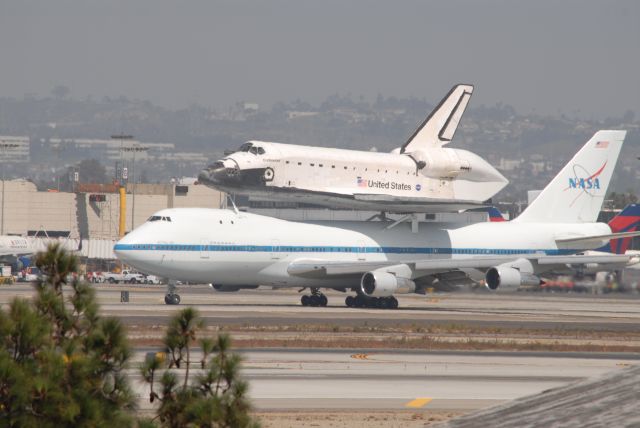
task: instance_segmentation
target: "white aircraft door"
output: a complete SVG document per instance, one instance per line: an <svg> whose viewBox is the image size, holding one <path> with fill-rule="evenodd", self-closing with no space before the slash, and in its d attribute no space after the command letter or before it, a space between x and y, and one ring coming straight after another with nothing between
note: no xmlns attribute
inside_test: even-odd
<svg viewBox="0 0 640 428"><path fill-rule="evenodd" d="M358 244L358 261L365 261L366 259L366 247L364 241L359 241Z"/></svg>
<svg viewBox="0 0 640 428"><path fill-rule="evenodd" d="M201 240L200 253L200 258L203 259L209 259L210 257L210 251L208 248L208 244L206 240L204 239Z"/></svg>
<svg viewBox="0 0 640 428"><path fill-rule="evenodd" d="M280 248L280 244L279 240L272 240L271 243L271 258L272 260L276 260L280 259L280 251L279 253Z"/></svg>

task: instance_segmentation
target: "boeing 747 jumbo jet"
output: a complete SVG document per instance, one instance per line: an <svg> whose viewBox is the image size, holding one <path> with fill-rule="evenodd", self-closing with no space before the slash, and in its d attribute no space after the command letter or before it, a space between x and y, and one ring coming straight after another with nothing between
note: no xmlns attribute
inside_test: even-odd
<svg viewBox="0 0 640 428"><path fill-rule="evenodd" d="M470 225L419 223L415 221L321 222L293 222L238 211L192 208L161 210L117 243L113 250L122 261L145 272L178 280L212 283L224 287L241 288L245 286L307 287L312 293L302 297L302 305L325 306L328 300L319 289L328 288L357 293L346 298L346 306L393 308L398 307L394 294L420 293L435 283L459 282L466 279L483 280L490 289L540 283L542 273L575 264L625 262L633 256L607 255L585 256L576 253L601 247L611 240L635 236L640 232L613 233L608 224L596 222L625 136L625 131L598 131L580 150L521 215L512 221L479 223ZM171 287L164 301L169 304L179 304L179 297Z"/></svg>
<svg viewBox="0 0 640 428"><path fill-rule="evenodd" d="M506 186L508 182L497 170L482 158L466 150L443 147L452 139L474 89L472 85L456 85L403 146L389 153L382 153L253 141L247 142L236 152L216 162L199 174L198 181L229 193L249 196L250 198L301 202L339 208L350 208L403 213L457 211L479 206Z"/></svg>

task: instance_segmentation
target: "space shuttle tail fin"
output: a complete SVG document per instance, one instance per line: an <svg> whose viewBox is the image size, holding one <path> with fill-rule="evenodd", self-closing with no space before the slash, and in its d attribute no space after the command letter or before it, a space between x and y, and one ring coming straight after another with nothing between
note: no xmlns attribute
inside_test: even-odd
<svg viewBox="0 0 640 428"><path fill-rule="evenodd" d="M474 87L468 84L458 84L452 88L449 92L422 123L414 133L401 148L401 153L411 152L432 147L439 147L449 143L452 140L459 123L472 95Z"/></svg>

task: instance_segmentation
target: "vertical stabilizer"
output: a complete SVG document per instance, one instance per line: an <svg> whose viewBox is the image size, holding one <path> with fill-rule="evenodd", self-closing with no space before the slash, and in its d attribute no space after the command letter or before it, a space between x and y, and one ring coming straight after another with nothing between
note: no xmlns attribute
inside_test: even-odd
<svg viewBox="0 0 640 428"><path fill-rule="evenodd" d="M490 223L491 222L502 222L506 221L502 214L501 213L497 208L493 207L489 207L487 210L488 215Z"/></svg>
<svg viewBox="0 0 640 428"><path fill-rule="evenodd" d="M626 131L615 131L601 130L596 133L542 191L538 197L513 221L526 222L565 223L595 222L601 209L626 133Z"/></svg>
<svg viewBox="0 0 640 428"><path fill-rule="evenodd" d="M408 153L433 147L439 147L448 143L452 140L456 130L473 92L473 86L466 84L457 84L451 90L434 110L430 114L401 148L401 153Z"/></svg>

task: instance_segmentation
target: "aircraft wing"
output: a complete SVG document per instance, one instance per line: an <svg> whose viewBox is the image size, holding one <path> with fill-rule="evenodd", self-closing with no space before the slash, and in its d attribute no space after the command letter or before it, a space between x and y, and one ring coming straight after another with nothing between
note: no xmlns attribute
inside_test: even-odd
<svg viewBox="0 0 640 428"><path fill-rule="evenodd" d="M506 255L489 257L479 256L467 259L431 259L396 261L378 261L374 262L364 261L352 261L344 262L320 260L298 260L290 263L287 270L289 274L294 276L309 277L337 276L360 275L370 271L400 264L407 264L418 276L454 271L466 268L487 269L494 266L521 258Z"/></svg>
<svg viewBox="0 0 640 428"><path fill-rule="evenodd" d="M477 269L483 271L493 267L523 259L529 260L533 265L538 265L542 271L551 270L555 267L563 267L597 263L600 264L625 266L637 256L632 254L626 255L609 254L595 255L586 255L550 256L542 254L524 254L522 255L506 255L478 256L461 259L429 259L398 261L378 261L374 262L364 261L331 261L316 259L307 259L294 261L290 263L287 269L288 273L293 276L320 278L324 277L361 275L367 272L392 266L407 265L414 274L413 279L424 276L459 271L465 269Z"/></svg>

